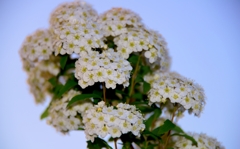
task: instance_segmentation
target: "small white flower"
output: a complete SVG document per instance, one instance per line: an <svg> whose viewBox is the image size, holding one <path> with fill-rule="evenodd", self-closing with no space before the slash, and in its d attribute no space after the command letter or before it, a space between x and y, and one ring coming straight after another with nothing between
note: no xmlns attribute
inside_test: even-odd
<svg viewBox="0 0 240 149"><path fill-rule="evenodd" d="M118 127L108 127L110 128L109 132L112 137L115 138L120 137L121 136L121 132Z"/></svg>
<svg viewBox="0 0 240 149"><path fill-rule="evenodd" d="M144 78L144 80L151 84L151 88L148 94L149 102L150 106L153 103L165 103L166 101L170 101L170 103L179 104L180 106L178 110L180 111L189 110L189 113L193 113L197 116L199 116L204 107L205 104L204 93L203 89L197 84L190 80L176 73L167 72L163 73L162 73L158 71L154 74L146 75Z"/></svg>
<svg viewBox="0 0 240 149"><path fill-rule="evenodd" d="M67 124L67 128L70 130L77 130L78 129L80 124L80 120L74 117L70 117Z"/></svg>
<svg viewBox="0 0 240 149"><path fill-rule="evenodd" d="M100 127L99 128L99 135L103 138L107 135L109 131L109 127L108 126L104 126L104 125Z"/></svg>
<svg viewBox="0 0 240 149"><path fill-rule="evenodd" d="M127 132L132 131L132 127L131 123L127 122L126 120L122 120L120 123L120 126L119 127L121 128L121 132L124 134L129 133Z"/></svg>

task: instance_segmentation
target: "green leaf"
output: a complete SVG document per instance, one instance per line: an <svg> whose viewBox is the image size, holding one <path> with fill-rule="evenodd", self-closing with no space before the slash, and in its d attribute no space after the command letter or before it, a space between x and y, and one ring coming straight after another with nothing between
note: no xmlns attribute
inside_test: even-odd
<svg viewBox="0 0 240 149"><path fill-rule="evenodd" d="M151 72L151 70L149 66L141 66L142 74L143 76L150 72Z"/></svg>
<svg viewBox="0 0 240 149"><path fill-rule="evenodd" d="M59 98L58 95L60 91L63 87L63 85L61 84L57 84L56 87L55 85L53 89L54 97L53 96L54 99Z"/></svg>
<svg viewBox="0 0 240 149"><path fill-rule="evenodd" d="M63 94L77 85L79 84L74 80L68 80L65 85L61 88L58 94L58 97L61 97Z"/></svg>
<svg viewBox="0 0 240 149"><path fill-rule="evenodd" d="M143 92L146 93L150 90L151 86L150 84L144 81L143 86Z"/></svg>
<svg viewBox="0 0 240 149"><path fill-rule="evenodd" d="M115 46L114 42L112 41L110 42L108 42L108 48L114 48Z"/></svg>
<svg viewBox="0 0 240 149"><path fill-rule="evenodd" d="M100 98L102 97L97 94L79 94L81 95L77 95L72 98L68 103L67 107L68 107L72 105L77 102L87 99L92 98Z"/></svg>
<svg viewBox="0 0 240 149"><path fill-rule="evenodd" d="M184 137L189 140L192 141L192 145L198 146L198 143L197 142L193 137L186 134L175 133L170 136L180 136Z"/></svg>
<svg viewBox="0 0 240 149"><path fill-rule="evenodd" d="M144 143L145 147L144 145L142 149L153 149L157 146L159 145L157 144L152 144L148 142L144 142L145 144Z"/></svg>
<svg viewBox="0 0 240 149"><path fill-rule="evenodd" d="M49 106L48 106L41 115L40 118L41 120L47 118L49 114L48 112Z"/></svg>
<svg viewBox="0 0 240 149"><path fill-rule="evenodd" d="M148 113L153 111L154 109L149 106L145 105L136 105L137 110L138 109L143 113Z"/></svg>
<svg viewBox="0 0 240 149"><path fill-rule="evenodd" d="M77 129L79 130L85 130L85 129L80 127L80 128Z"/></svg>
<svg viewBox="0 0 240 149"><path fill-rule="evenodd" d="M60 60L60 65L61 69L64 69L68 59L68 55L63 55Z"/></svg>
<svg viewBox="0 0 240 149"><path fill-rule="evenodd" d="M129 57L128 61L132 64L135 65L136 65L138 60L138 56L133 54Z"/></svg>
<svg viewBox="0 0 240 149"><path fill-rule="evenodd" d="M103 93L102 91L95 90L91 93L96 94L102 97Z"/></svg>
<svg viewBox="0 0 240 149"><path fill-rule="evenodd" d="M155 139L155 140L159 140L159 137L157 136L153 133L145 129L142 133L144 135L149 136Z"/></svg>
<svg viewBox="0 0 240 149"><path fill-rule="evenodd" d="M135 81L135 83L142 82L144 81L142 76L141 75L137 75Z"/></svg>
<svg viewBox="0 0 240 149"><path fill-rule="evenodd" d="M52 86L56 86L57 84L57 78L55 77L53 77L49 79L48 82L50 82Z"/></svg>
<svg viewBox="0 0 240 149"><path fill-rule="evenodd" d="M64 68L67 70L73 68L75 68L75 63L67 63Z"/></svg>
<svg viewBox="0 0 240 149"><path fill-rule="evenodd" d="M123 146L122 149L131 149L131 143L129 142L125 142L124 144L123 142Z"/></svg>
<svg viewBox="0 0 240 149"><path fill-rule="evenodd" d="M157 127L157 128L152 131L155 135L160 136L169 131L174 129L176 126L176 125L171 122L171 121L167 119L162 126Z"/></svg>
<svg viewBox="0 0 240 149"><path fill-rule="evenodd" d="M151 126L160 116L162 112L161 109L157 108L154 110L153 116L152 114L148 119L147 119L145 123L146 129L147 130L149 130Z"/></svg>
<svg viewBox="0 0 240 149"><path fill-rule="evenodd" d="M98 137L94 139L94 142L88 141L87 140L87 145L88 149L102 149L104 147L108 149L114 149L109 145L108 144L105 140L104 140L100 138L98 138Z"/></svg>
<svg viewBox="0 0 240 149"><path fill-rule="evenodd" d="M126 93L121 90L116 89L115 92L125 96L128 96Z"/></svg>
<svg viewBox="0 0 240 149"><path fill-rule="evenodd" d="M113 142L114 140L113 136L112 138L111 136L108 140L108 142Z"/></svg>
<svg viewBox="0 0 240 149"><path fill-rule="evenodd" d="M179 133L186 133L178 126L176 126L172 129L175 131Z"/></svg>
<svg viewBox="0 0 240 149"><path fill-rule="evenodd" d="M134 94L133 93L132 98L133 98L141 100L143 99L143 95L140 93L138 92Z"/></svg>

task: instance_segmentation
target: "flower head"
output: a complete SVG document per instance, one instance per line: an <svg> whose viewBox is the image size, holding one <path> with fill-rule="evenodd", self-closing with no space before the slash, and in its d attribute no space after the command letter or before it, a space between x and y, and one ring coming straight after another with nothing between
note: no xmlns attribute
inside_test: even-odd
<svg viewBox="0 0 240 149"><path fill-rule="evenodd" d="M138 112L134 106L120 103L121 104L117 105L117 109L114 109L112 106L108 107L105 105L101 105L105 102L101 102L97 105L96 105L86 112L83 116L83 120L85 123L85 134L89 135L90 136L99 136L103 138L108 134L109 134L114 138L119 137L123 134L130 132L132 132L134 135L139 136L140 134L140 130L144 129L146 127L143 123L143 118L142 114ZM101 110L97 109L101 108ZM93 141L94 139L90 140Z"/></svg>
<svg viewBox="0 0 240 149"><path fill-rule="evenodd" d="M152 77L148 76L147 75L144 79L151 84L151 88L148 95L150 101L149 102L150 104L155 103L164 103L168 100L172 103L176 103L183 107L185 110L189 110L189 112L193 112L196 116L199 116L202 111L205 104L205 97L203 88L199 86L199 85L188 79L176 73L170 73L157 73L152 75ZM153 78L153 81L150 80L150 78Z"/></svg>
<svg viewBox="0 0 240 149"><path fill-rule="evenodd" d="M177 137L175 138L176 142L174 148L179 149L189 149L187 148L196 149L225 149L225 147L224 147L214 138L210 137L205 134L201 133L202 134L193 133L189 133L190 137L191 136L197 141L198 145L199 146L193 146L191 141L186 139L187 138L181 137Z"/></svg>
<svg viewBox="0 0 240 149"><path fill-rule="evenodd" d="M34 61L43 60L41 59L45 60L49 59L53 52L52 41L49 30L45 29L46 30L41 30L39 29L32 34L26 37L25 41L24 41L20 50L20 54L21 58L32 62Z"/></svg>
<svg viewBox="0 0 240 149"><path fill-rule="evenodd" d="M70 91L63 95L64 96L60 99L53 100L51 103L48 111L50 116L49 115L48 122L49 124L54 126L58 131L65 133L72 130L76 130L81 127L83 127L83 122L82 124L81 120L78 115L83 115L87 110L92 108L93 105L92 104L90 101L80 102L77 104L73 106L69 107L67 107L68 102L76 95L80 94L81 93L73 90L70 90Z"/></svg>
<svg viewBox="0 0 240 149"><path fill-rule="evenodd" d="M82 55L78 60L75 65L76 67L75 77L79 80L79 85L83 88L90 86L97 82L105 82L106 86L106 88L110 88L115 89L117 84L123 84L129 81L129 76L132 69L132 68L129 62L123 58L116 52L115 52L110 49L106 50L108 51L104 51L100 54L96 51L88 52L84 52L80 55Z"/></svg>

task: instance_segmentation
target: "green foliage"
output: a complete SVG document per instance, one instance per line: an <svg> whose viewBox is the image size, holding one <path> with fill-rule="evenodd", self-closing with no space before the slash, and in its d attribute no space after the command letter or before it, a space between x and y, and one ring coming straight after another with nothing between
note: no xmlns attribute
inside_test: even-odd
<svg viewBox="0 0 240 149"><path fill-rule="evenodd" d="M126 142L125 144L124 142L122 149L133 149L131 147L131 143L130 142Z"/></svg>
<svg viewBox="0 0 240 149"><path fill-rule="evenodd" d="M125 96L127 96L129 95L124 92L124 91L116 89L115 92Z"/></svg>
<svg viewBox="0 0 240 149"><path fill-rule="evenodd" d="M143 92L146 93L151 89L151 88L150 84L144 81L143 86Z"/></svg>
<svg viewBox="0 0 240 149"><path fill-rule="evenodd" d="M171 121L167 119L162 126L160 126L156 128L152 131L155 135L160 136L164 134L169 131L174 129L176 125L171 122Z"/></svg>
<svg viewBox="0 0 240 149"><path fill-rule="evenodd" d="M146 128L144 129L149 130L152 124L154 124L154 123L160 116L162 112L161 109L157 108L153 111L155 112L146 120L145 124Z"/></svg>
<svg viewBox="0 0 240 149"><path fill-rule="evenodd" d="M149 66L141 66L141 73L143 76L151 72L151 70Z"/></svg>
<svg viewBox="0 0 240 149"><path fill-rule="evenodd" d="M136 101L130 104L137 106L135 107L143 113L147 113L155 111L154 110L154 108L150 107L152 106L149 106L147 101L139 100L141 101Z"/></svg>
<svg viewBox="0 0 240 149"><path fill-rule="evenodd" d="M78 130L86 130L83 128L78 128Z"/></svg>
<svg viewBox="0 0 240 149"><path fill-rule="evenodd" d="M181 133L185 133L179 126L175 125L176 126L172 129L176 132Z"/></svg>
<svg viewBox="0 0 240 149"><path fill-rule="evenodd" d="M153 130L153 131L151 132L155 134L153 135L160 136L166 133L171 130L176 131L174 132L178 132L171 135L172 136L180 136L184 137L189 140L193 142L191 143L196 146L197 146L197 144L196 140L192 137L184 133L184 132L181 128L177 126L169 120L167 119L162 126L160 126Z"/></svg>
<svg viewBox="0 0 240 149"><path fill-rule="evenodd" d="M66 92L68 91L77 85L78 85L77 81L73 80L69 80L64 84L66 85L62 86L57 95L59 98Z"/></svg>
<svg viewBox="0 0 240 149"><path fill-rule="evenodd" d="M87 145L88 149L103 149L101 148L114 149L109 145L108 144L105 140L104 140L100 138L99 139L98 137L94 139L94 142L88 141L87 140Z"/></svg>
<svg viewBox="0 0 240 149"><path fill-rule="evenodd" d="M67 106L68 107L80 101L91 98L103 98L97 94L79 94L81 95L77 95L72 98L69 102Z"/></svg>
<svg viewBox="0 0 240 149"><path fill-rule="evenodd" d="M50 83L53 87L57 85L57 78L55 77L53 77L49 79L48 82L50 82Z"/></svg>
<svg viewBox="0 0 240 149"><path fill-rule="evenodd" d="M128 60L129 61L131 65L136 65L138 60L138 57L140 57L134 54L131 54Z"/></svg>
<svg viewBox="0 0 240 149"><path fill-rule="evenodd" d="M160 137L155 135L155 134L150 131L149 132L146 128L142 133L144 136L151 137L155 140L161 139L160 138ZM149 138L148 140L150 140Z"/></svg>
<svg viewBox="0 0 240 149"><path fill-rule="evenodd" d="M47 107L41 115L40 118L41 120L47 118L49 114L48 111L49 107Z"/></svg>
<svg viewBox="0 0 240 149"><path fill-rule="evenodd" d="M68 55L63 55L60 59L60 66L62 70L64 69L68 59Z"/></svg>
<svg viewBox="0 0 240 149"><path fill-rule="evenodd" d="M145 141L143 146L142 149L152 149L157 146L159 145L157 144L153 144L149 143L146 141Z"/></svg>
<svg viewBox="0 0 240 149"><path fill-rule="evenodd" d="M134 94L133 93L132 98L133 98L137 100L138 100L142 101L143 99L143 94L139 92L138 92Z"/></svg>

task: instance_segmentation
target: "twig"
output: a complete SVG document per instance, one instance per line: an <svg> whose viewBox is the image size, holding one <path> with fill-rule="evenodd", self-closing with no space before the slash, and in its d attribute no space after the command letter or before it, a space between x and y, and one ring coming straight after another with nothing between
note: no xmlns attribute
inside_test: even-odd
<svg viewBox="0 0 240 149"><path fill-rule="evenodd" d="M164 149L166 149L168 142L170 138L171 130L169 130L167 136L166 143L165 141ZM177 112L178 107L176 107L178 106L174 107L173 113L171 118L171 122L173 122L175 115L176 110Z"/></svg>
<svg viewBox="0 0 240 149"><path fill-rule="evenodd" d="M117 138L114 138L114 141L115 149L117 149Z"/></svg>
<svg viewBox="0 0 240 149"><path fill-rule="evenodd" d="M104 101L106 104L106 89L104 81L102 84L103 88L103 93Z"/></svg>
<svg viewBox="0 0 240 149"><path fill-rule="evenodd" d="M131 97L134 89L135 83L134 82L136 78L137 74L140 61L140 59L141 55L139 55L137 63L132 77L131 80L131 85L129 94L129 98L128 98L126 103L129 104L130 100Z"/></svg>

